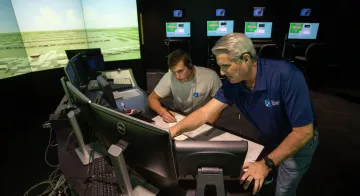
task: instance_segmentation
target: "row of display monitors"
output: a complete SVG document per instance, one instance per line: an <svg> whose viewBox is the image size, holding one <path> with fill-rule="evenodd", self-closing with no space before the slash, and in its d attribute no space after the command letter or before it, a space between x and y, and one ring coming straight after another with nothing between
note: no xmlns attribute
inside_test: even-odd
<svg viewBox="0 0 360 196"><path fill-rule="evenodd" d="M288 39L316 39L319 27L319 23L290 23L288 34ZM244 34L250 38L257 39L267 39L271 38L272 34L272 22L245 22ZM234 29L234 20L222 20L220 21L207 21L207 36L211 37L216 36L223 36L230 33L233 33ZM170 38L177 37L191 37L190 22L167 22L166 25L166 36Z"/></svg>

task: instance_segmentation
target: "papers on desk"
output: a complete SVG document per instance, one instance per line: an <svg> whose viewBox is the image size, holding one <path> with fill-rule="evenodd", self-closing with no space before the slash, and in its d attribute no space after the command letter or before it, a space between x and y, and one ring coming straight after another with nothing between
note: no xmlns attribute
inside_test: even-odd
<svg viewBox="0 0 360 196"><path fill-rule="evenodd" d="M122 99L126 99L142 95L136 90L138 89L131 89L129 90L123 91L119 91L113 92L115 98L116 97L121 97Z"/></svg>
<svg viewBox="0 0 360 196"><path fill-rule="evenodd" d="M175 117L177 120L178 121L174 123L168 123L164 122L161 116L157 116L152 119L153 120L155 121L155 125L160 127L164 129L167 129L175 125L179 122L184 119L184 116L176 113L175 116ZM212 127L208 125L205 124L203 125L197 129L193 131L182 134L190 138L195 138L195 137L200 135L212 129Z"/></svg>
<svg viewBox="0 0 360 196"><path fill-rule="evenodd" d="M264 146L261 145L243 138L224 131L217 129L216 129L211 126L204 124L204 125L193 131L185 133L182 135L178 136L173 139L178 140L186 140L190 138L194 139L198 141L248 141L248 150L247 155L245 159L245 162L255 162L258 157L262 151L264 147ZM178 122L179 122L185 117L181 115L176 113L175 117L178 121L175 123L167 123L163 121L162 117L158 115L152 119L155 121L155 125L164 129L167 129L173 126Z"/></svg>
<svg viewBox="0 0 360 196"><path fill-rule="evenodd" d="M188 137L182 134L183 135L181 135L174 137L174 140L181 140L181 141L189 139Z"/></svg>

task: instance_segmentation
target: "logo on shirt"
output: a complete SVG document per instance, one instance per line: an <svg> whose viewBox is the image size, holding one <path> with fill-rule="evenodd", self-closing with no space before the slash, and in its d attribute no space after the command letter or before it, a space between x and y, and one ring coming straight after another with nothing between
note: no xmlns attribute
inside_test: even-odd
<svg viewBox="0 0 360 196"><path fill-rule="evenodd" d="M198 92L194 92L193 95L196 99L197 98L199 97L199 93Z"/></svg>
<svg viewBox="0 0 360 196"><path fill-rule="evenodd" d="M266 107L270 107L279 105L280 102L278 101L270 100L266 99L265 101L265 105Z"/></svg>

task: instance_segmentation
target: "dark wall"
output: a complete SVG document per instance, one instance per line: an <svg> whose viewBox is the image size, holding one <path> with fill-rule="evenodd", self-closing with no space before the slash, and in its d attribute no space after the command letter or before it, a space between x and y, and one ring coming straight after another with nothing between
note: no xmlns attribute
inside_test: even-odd
<svg viewBox="0 0 360 196"><path fill-rule="evenodd" d="M206 65L208 50L208 39L206 33L206 20L220 20L225 19L234 20L234 32L244 32L244 21L273 21L273 27L272 37L275 42L282 44L285 34L288 30L290 22L320 22L318 37L317 41L336 42L334 38L341 31L348 31L345 29L339 30L338 25L344 19L347 24L349 20L345 13L347 8L342 1L341 4L342 8L338 8L340 5L324 0L319 1L309 0L296 1L276 0L235 1L231 0L183 0L176 1L154 0L150 1L139 1L139 7L140 11L143 15L144 39L145 42L143 54L144 64L147 69L154 69L167 70L165 58L166 49L164 45L165 33L165 23L176 21L187 21L191 22L191 54L194 64L202 66ZM252 16L253 6L260 7L266 7L264 16L260 18L256 18ZM172 16L172 9L185 9L184 18L177 19ZM312 7L312 12L310 17L300 17L300 10L305 7ZM226 8L226 17L215 17L215 8Z"/></svg>

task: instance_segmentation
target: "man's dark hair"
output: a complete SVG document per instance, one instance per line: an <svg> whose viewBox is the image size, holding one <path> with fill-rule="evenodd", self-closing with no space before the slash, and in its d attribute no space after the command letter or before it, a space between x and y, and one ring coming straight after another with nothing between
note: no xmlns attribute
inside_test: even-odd
<svg viewBox="0 0 360 196"><path fill-rule="evenodd" d="M184 64L187 68L192 69L191 60L189 55L186 51L181 49L176 49L178 50L175 50L171 53L169 54L168 59L168 65L169 69L173 68L175 66L181 61L183 61Z"/></svg>

